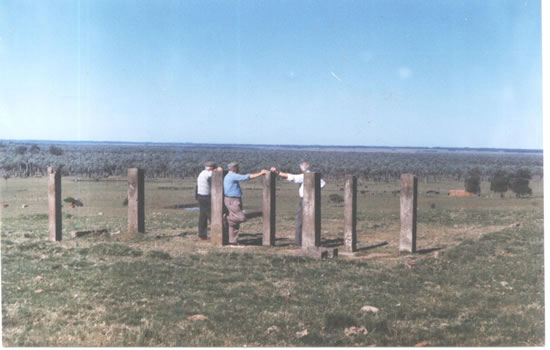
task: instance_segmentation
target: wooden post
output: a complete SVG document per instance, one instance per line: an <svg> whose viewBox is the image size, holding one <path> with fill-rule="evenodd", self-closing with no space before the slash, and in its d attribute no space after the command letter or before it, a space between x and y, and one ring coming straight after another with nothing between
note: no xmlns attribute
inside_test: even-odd
<svg viewBox="0 0 550 350"><path fill-rule="evenodd" d="M400 204L400 218L401 222L400 239L400 252L416 252L416 230L417 208L417 177L411 174L402 174L401 177Z"/></svg>
<svg viewBox="0 0 550 350"><path fill-rule="evenodd" d="M262 244L265 246L275 246L275 232L276 206L276 181L277 175L275 172L271 172L267 174L263 180L263 235Z"/></svg>
<svg viewBox="0 0 550 350"><path fill-rule="evenodd" d="M357 177L350 175L345 175L344 200L344 252L355 252L357 249L357 235L356 231L357 213Z"/></svg>
<svg viewBox="0 0 550 350"><path fill-rule="evenodd" d="M52 167L47 168L48 178L48 202L49 232L48 240L52 241L62 241L62 220L61 197L61 171Z"/></svg>
<svg viewBox="0 0 550 350"><path fill-rule="evenodd" d="M128 171L128 234L144 233L145 231L144 197L144 170L137 168L129 168Z"/></svg>
<svg viewBox="0 0 550 350"><path fill-rule="evenodd" d="M320 246L321 218L321 197L320 184L321 174L316 172L304 173L303 218L302 239L302 249L308 249Z"/></svg>
<svg viewBox="0 0 550 350"><path fill-rule="evenodd" d="M224 180L223 171L218 170L214 170L212 174L211 183L211 233L212 241L217 245L222 246L228 244L228 233L224 226L223 220L224 204L223 179Z"/></svg>

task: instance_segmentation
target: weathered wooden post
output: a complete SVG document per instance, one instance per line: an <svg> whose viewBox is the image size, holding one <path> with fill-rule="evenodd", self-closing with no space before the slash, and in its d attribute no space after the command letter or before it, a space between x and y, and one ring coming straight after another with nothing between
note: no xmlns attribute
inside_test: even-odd
<svg viewBox="0 0 550 350"><path fill-rule="evenodd" d="M275 172L271 172L266 174L263 180L263 235L262 244L265 246L275 246L275 237L276 201L276 179L277 175Z"/></svg>
<svg viewBox="0 0 550 350"><path fill-rule="evenodd" d="M320 184L321 174L316 172L304 173L303 213L302 244L302 249L309 249L320 246L321 218L321 197Z"/></svg>
<svg viewBox="0 0 550 350"><path fill-rule="evenodd" d="M224 205L223 178L224 180L223 171L219 170L214 170L212 174L211 183L211 233L212 241L217 245L222 246L228 244L228 233L224 226L223 219Z"/></svg>
<svg viewBox="0 0 550 350"><path fill-rule="evenodd" d="M144 233L145 231L144 195L144 170L137 168L129 168L128 171L128 234Z"/></svg>
<svg viewBox="0 0 550 350"><path fill-rule="evenodd" d="M47 170L48 176L48 202L49 232L48 239L52 241L62 241L62 220L61 197L61 170L49 166Z"/></svg>
<svg viewBox="0 0 550 350"><path fill-rule="evenodd" d="M356 231L357 213L357 177L350 175L345 175L344 200L344 251L351 253L357 251L357 235Z"/></svg>
<svg viewBox="0 0 550 350"><path fill-rule="evenodd" d="M417 177L412 174L402 174L401 177L400 204L400 218L401 222L400 237L400 252L416 252L416 230L417 208Z"/></svg>

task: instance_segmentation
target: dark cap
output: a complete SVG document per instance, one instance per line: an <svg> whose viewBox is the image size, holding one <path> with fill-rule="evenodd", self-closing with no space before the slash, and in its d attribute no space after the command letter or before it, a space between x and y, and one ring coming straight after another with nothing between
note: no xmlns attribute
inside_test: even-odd
<svg viewBox="0 0 550 350"><path fill-rule="evenodd" d="M208 161L206 162L205 163L205 167L213 167L213 168L217 165L212 161Z"/></svg>

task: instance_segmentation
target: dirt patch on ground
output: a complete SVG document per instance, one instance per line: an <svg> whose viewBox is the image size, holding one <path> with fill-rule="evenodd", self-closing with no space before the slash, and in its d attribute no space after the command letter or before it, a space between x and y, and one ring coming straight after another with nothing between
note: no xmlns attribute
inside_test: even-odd
<svg viewBox="0 0 550 350"><path fill-rule="evenodd" d="M261 220L252 220L246 223L240 239L241 246L235 247L216 247L212 240L200 241L194 232L174 229L169 229L141 234L133 238L123 234L113 234L98 238L77 239L63 242L68 246L74 246L77 240L79 248L95 244L98 240L116 241L126 244L131 247L142 250L145 254L150 251L161 251L167 253L173 258L183 257L190 254L206 255L213 251L222 251L244 253L297 256L301 255L301 250L294 242L294 233L291 227L285 227L277 233L277 239L275 247L262 247ZM339 258L365 260L373 262L391 265L417 259L442 255L444 250L455 246L466 240L478 240L485 234L502 230L520 224L506 225L458 225L448 226L421 224L417 225L417 254L400 254L399 249L399 224L392 224L381 229L358 233L358 251L353 254L340 254ZM326 225L323 230L321 243L322 247L338 248L340 253L343 253L343 232L338 232L336 225Z"/></svg>

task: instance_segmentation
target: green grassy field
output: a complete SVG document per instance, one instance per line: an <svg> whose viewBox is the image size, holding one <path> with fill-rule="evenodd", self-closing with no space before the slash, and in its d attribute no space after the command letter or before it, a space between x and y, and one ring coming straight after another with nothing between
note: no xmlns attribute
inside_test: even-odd
<svg viewBox="0 0 550 350"><path fill-rule="evenodd" d="M194 205L194 180L146 180L146 233L134 239L126 238L127 208L122 204L128 191L125 178L112 178L98 182L77 182L71 177L63 179L63 198L71 196L82 200L84 207L63 207L63 242L48 242L47 178L10 179L0 183L0 202L9 206L1 209L2 312L3 346L411 346L419 343L436 346L544 345L543 212L542 182L532 182L533 196L519 199L488 194L488 183L483 183L481 197L448 198L447 190L464 188L461 182L419 183L418 230L417 246L421 254L399 255L399 208L398 183L360 183L358 187L358 256L323 260L305 259L291 242L297 205L297 186L280 180L277 195L277 246L272 248L258 246L262 223L259 217L241 225L243 248L220 248L196 239L197 212L181 208ZM340 245L343 237L343 204L329 201L329 194L343 194L343 179L331 179L322 194L322 245ZM243 185L245 210L261 209L261 186L258 180ZM107 228L109 234L72 239L71 230ZM375 306L379 312L362 312L362 306ZM425 194L429 189L440 194Z"/></svg>

